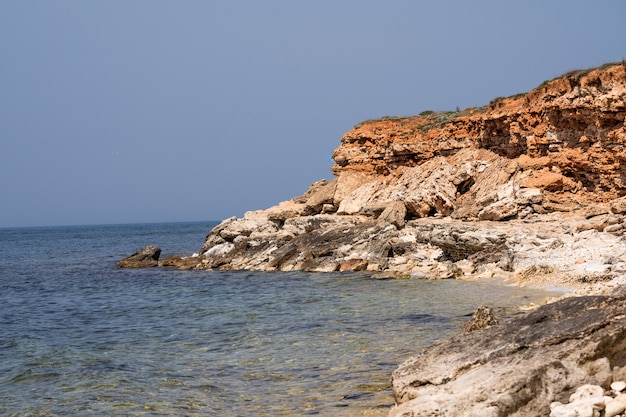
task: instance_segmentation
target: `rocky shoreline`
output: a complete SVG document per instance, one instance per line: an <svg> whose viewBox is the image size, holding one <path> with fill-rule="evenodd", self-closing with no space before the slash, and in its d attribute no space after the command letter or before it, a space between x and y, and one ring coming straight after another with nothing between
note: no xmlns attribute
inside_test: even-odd
<svg viewBox="0 0 626 417"><path fill-rule="evenodd" d="M305 194L265 210L247 212L242 218L229 218L209 232L199 253L186 257L174 256L159 262L155 247L121 261L119 267L158 266L191 269L342 271L369 271L373 276L424 279L487 279L519 285L568 287L575 291L528 313L438 344L399 366L391 380L397 404L389 416L544 416L609 415L609 401L600 405L597 394L579 394L569 406L568 399L582 385L593 385L608 393L612 383L626 380L626 290L626 84L626 63L615 63L591 70L568 73L525 94L495 100L487 107L454 112L423 112L420 116L388 118L364 122L345 134L334 154L333 180L314 183ZM577 398L586 395L596 399L590 402Z"/></svg>

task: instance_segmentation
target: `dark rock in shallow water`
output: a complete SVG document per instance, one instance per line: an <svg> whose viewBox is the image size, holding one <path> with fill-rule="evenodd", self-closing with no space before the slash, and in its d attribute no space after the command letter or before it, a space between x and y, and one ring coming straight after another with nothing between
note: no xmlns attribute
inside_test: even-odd
<svg viewBox="0 0 626 417"><path fill-rule="evenodd" d="M479 306L476 310L469 321L465 325L462 330L462 333L467 333L478 330L484 329L493 325L498 324L498 320L492 307L484 306Z"/></svg>
<svg viewBox="0 0 626 417"><path fill-rule="evenodd" d="M159 266L163 267L167 267L179 269L184 270L189 270L197 268L201 261L197 256L182 257L179 255L172 255L159 262Z"/></svg>
<svg viewBox="0 0 626 417"><path fill-rule="evenodd" d="M544 306L523 317L513 318L485 329L460 335L430 347L421 354L406 361L392 374L392 386L397 405L390 413L390 417L445 416L449 417L472 416L503 417L508 416L550 416L550 403L556 401L566 402L572 392L579 386L585 384L600 385L607 390L613 378L613 371L626 367L626 296L587 296L564 299Z"/></svg>
<svg viewBox="0 0 626 417"><path fill-rule="evenodd" d="M158 266L158 262L161 251L160 248L148 245L131 255L123 259L117 263L117 266L121 268L134 268L153 267Z"/></svg>

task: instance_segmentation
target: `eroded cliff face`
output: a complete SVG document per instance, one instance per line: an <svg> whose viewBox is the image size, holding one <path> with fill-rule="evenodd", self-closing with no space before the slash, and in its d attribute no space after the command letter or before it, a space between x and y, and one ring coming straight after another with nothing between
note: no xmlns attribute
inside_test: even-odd
<svg viewBox="0 0 626 417"><path fill-rule="evenodd" d="M495 276L527 280L534 275L558 274L562 280L589 282L614 277L622 267L626 270L626 250L621 239L626 227L626 150L626 64L621 63L565 75L543 85L526 94L495 100L486 108L364 122L345 134L334 154L333 180L314 183L305 194L267 209L247 212L242 218L228 218L209 233L197 257L165 260L162 265L192 268L329 271L366 270L374 273L436 278Z"/></svg>
<svg viewBox="0 0 626 417"><path fill-rule="evenodd" d="M512 179L516 187L541 189L552 201L568 205L566 209L599 201L607 201L626 194L625 174L626 108L626 67L623 63L589 71L579 71L551 81L526 94L495 100L486 108L364 122L345 134L333 155L335 163L332 169L340 183L344 177L362 176L363 181L375 177L384 177L389 185L405 174L407 168L418 167L437 158L443 164L448 163L457 171L461 168L458 162L477 165L477 161L485 160L482 166L488 167L498 163L507 173L494 181L503 184ZM459 194L474 193L480 198L479 182L490 173L469 169L453 182ZM446 206L441 214L447 215L450 207ZM439 211L439 207L431 205L432 211ZM457 204L462 206L464 202L462 197ZM460 151L467 151L459 157Z"/></svg>
<svg viewBox="0 0 626 417"><path fill-rule="evenodd" d="M626 139L626 64L620 63L592 70L573 73L546 83L527 94L495 100L486 108L364 122L344 135L334 155L334 180L314 183L305 194L265 210L249 211L242 218L227 219L209 233L197 259L171 260L164 265L202 268L328 271L358 270L434 278L469 277L487 273L529 278L526 268L542 265L537 271L557 271L562 280L596 280L590 276L612 277L626 260L621 239L626 227L625 143Z"/></svg>

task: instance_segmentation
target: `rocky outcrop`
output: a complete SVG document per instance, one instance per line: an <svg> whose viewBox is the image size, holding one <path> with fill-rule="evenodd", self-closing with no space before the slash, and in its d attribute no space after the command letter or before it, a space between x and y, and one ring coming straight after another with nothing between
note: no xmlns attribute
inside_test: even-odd
<svg viewBox="0 0 626 417"><path fill-rule="evenodd" d="M117 263L117 267L124 268L134 268L153 267L158 266L158 262L161 252L160 248L148 245L144 247L138 251L127 257L121 260Z"/></svg>
<svg viewBox="0 0 626 417"><path fill-rule="evenodd" d="M559 213L532 216L526 219L468 222L448 217L427 218L399 221L397 205L392 203L374 208L379 214L377 218L365 214L346 215L320 214L279 219L272 210L249 212L241 219L228 219L210 232L198 258L186 258L188 268L195 262L196 268L208 268L293 271L298 270L323 272L353 270L369 271L376 276L402 276L433 279L448 278L474 279L495 277L524 285L552 283L574 287L609 281L626 271L626 243L622 237L622 229L626 224L625 216L594 207L600 214L592 216L575 216Z"/></svg>
<svg viewBox="0 0 626 417"><path fill-rule="evenodd" d="M454 416L526 416L530 417L551 415L570 416L587 414L557 414L559 408L570 401L570 396L581 386L587 384L600 386L600 392L609 391L612 381L623 381L626 370L626 298L622 295L609 296L593 296L568 298L546 305L525 316L511 319L485 329L460 335L427 349L419 355L406 361L392 374L392 385L397 404L390 413L390 417ZM597 410L604 409L604 403L598 405Z"/></svg>
<svg viewBox="0 0 626 417"><path fill-rule="evenodd" d="M615 64L593 70L569 74L546 83L527 94L495 100L485 108L364 122L345 134L334 154L334 180L314 183L305 194L271 208L247 213L241 218L227 219L209 233L196 261L195 268L332 271L348 269L364 269L374 272L446 277L472 275L486 263L498 265L503 271L520 273L529 249L522 246L534 233L539 243L542 232L536 224L555 221L568 225L575 214L577 225L549 237L555 250L577 239L572 235L590 230L615 235L621 234L624 229L626 178L624 145L626 141L626 64ZM484 222L503 222L530 230L529 236L520 236L514 229ZM584 264L601 262L596 255L576 259ZM545 259L546 265L558 271L557 260ZM620 262L621 251L616 250L611 254ZM185 268L194 263L185 258ZM568 265L565 272L579 268ZM556 252L544 248L551 257ZM600 239L613 240L610 235Z"/></svg>

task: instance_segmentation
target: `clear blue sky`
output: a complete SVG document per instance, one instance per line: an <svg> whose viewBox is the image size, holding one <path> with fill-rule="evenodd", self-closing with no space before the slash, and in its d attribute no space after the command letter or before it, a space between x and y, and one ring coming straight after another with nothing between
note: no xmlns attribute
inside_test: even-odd
<svg viewBox="0 0 626 417"><path fill-rule="evenodd" d="M303 193L313 181L332 178L330 156L344 133L361 120L388 115L412 115L428 109L441 110L483 105L495 97L524 92L568 70L589 67L626 58L626 2L622 0L588 1L418 1L318 0L314 1L108 0L0 0L0 227L18 226L216 220L273 205Z"/></svg>

